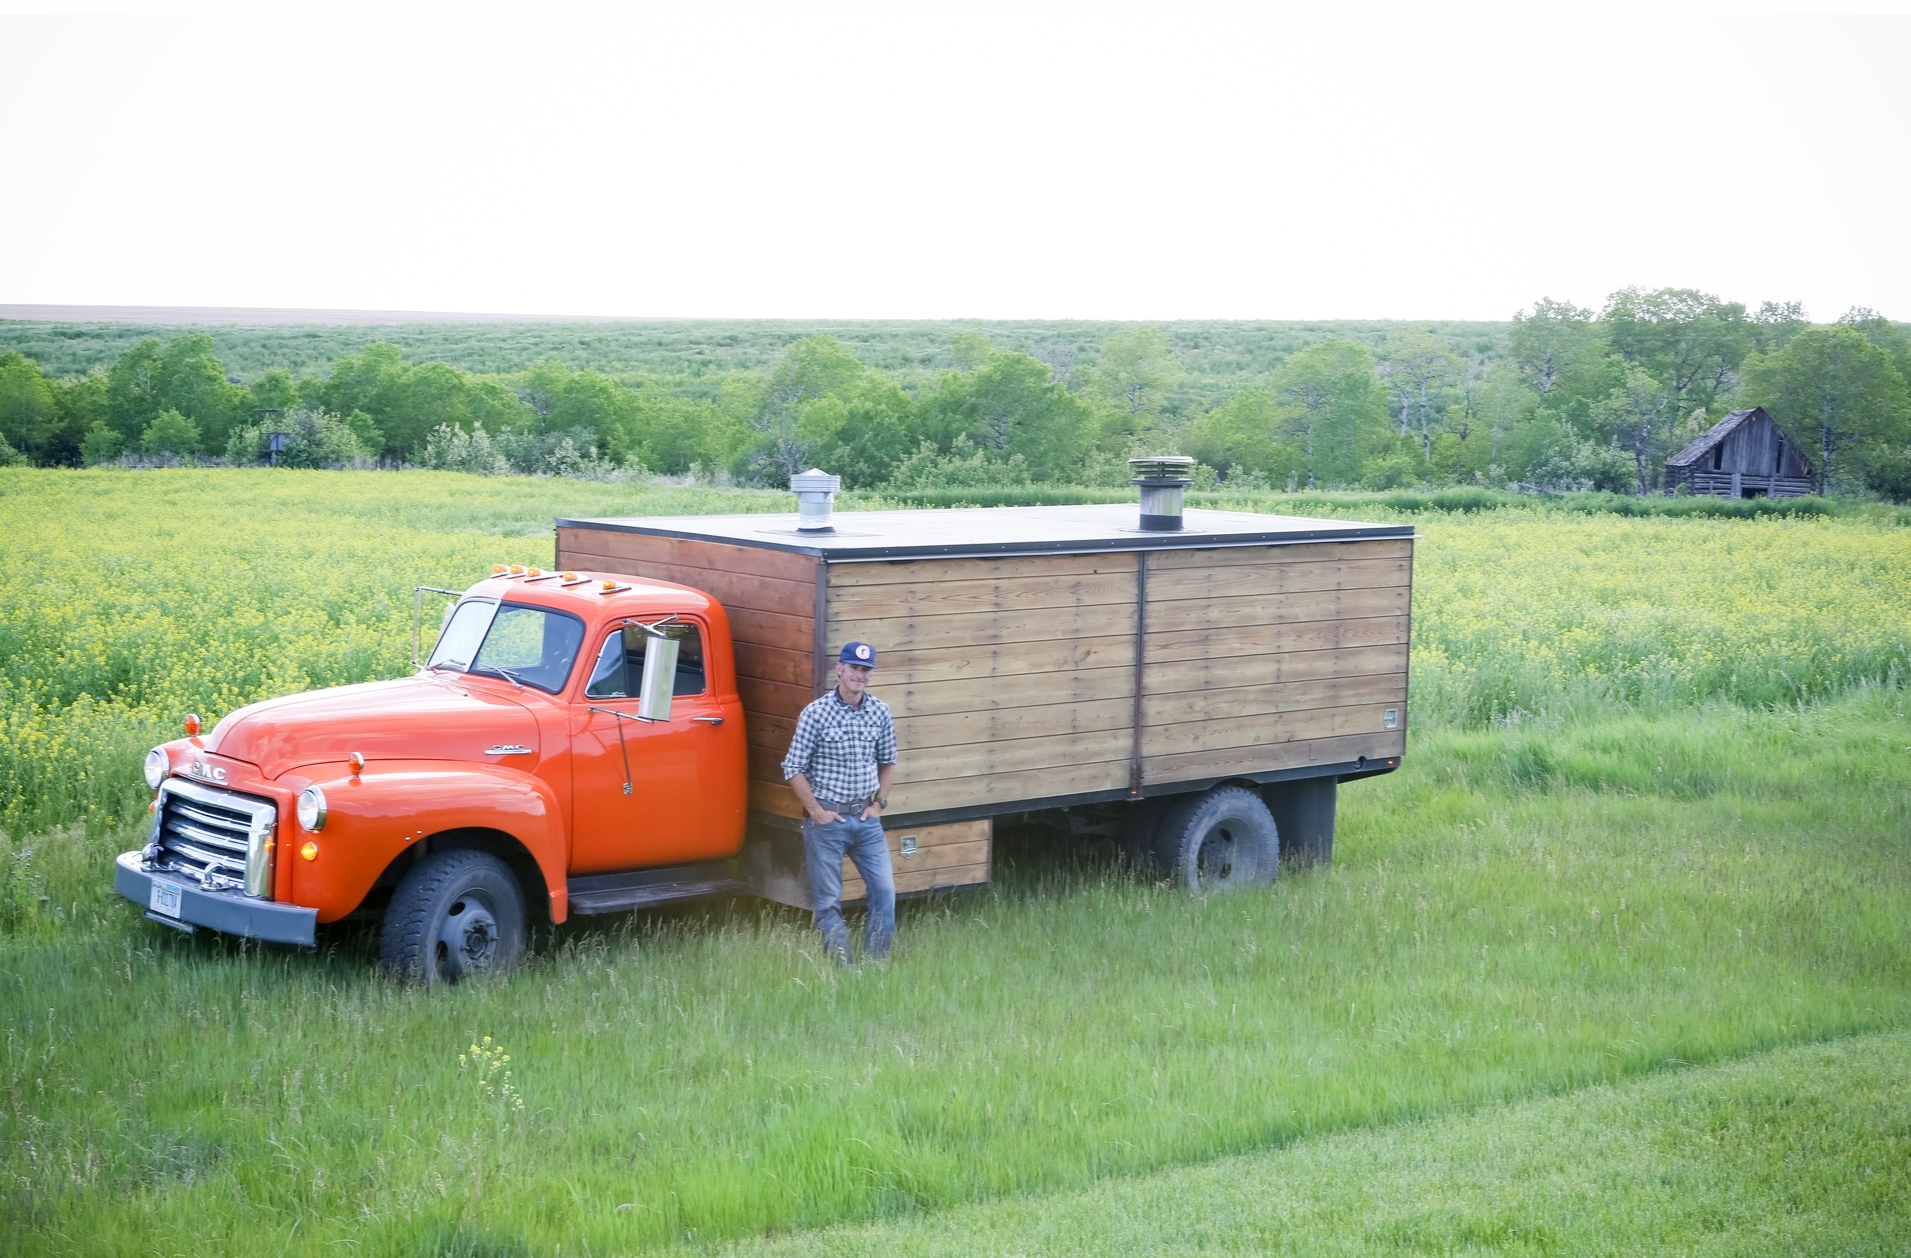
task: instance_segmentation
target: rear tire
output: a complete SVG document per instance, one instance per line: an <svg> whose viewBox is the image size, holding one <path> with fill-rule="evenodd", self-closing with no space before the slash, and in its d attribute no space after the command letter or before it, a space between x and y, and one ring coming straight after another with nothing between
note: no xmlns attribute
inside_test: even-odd
<svg viewBox="0 0 1911 1258"><path fill-rule="evenodd" d="M1279 836L1273 817L1257 792L1229 785L1176 800L1158 826L1155 837L1157 857L1178 885L1194 894L1215 894L1244 886L1275 881L1279 865Z"/></svg>
<svg viewBox="0 0 1911 1258"><path fill-rule="evenodd" d="M507 865L485 852L462 850L434 854L405 874L387 909L381 931L381 961L390 975L422 985L455 983L478 974L506 972L520 963L524 952L525 916L522 891Z"/></svg>

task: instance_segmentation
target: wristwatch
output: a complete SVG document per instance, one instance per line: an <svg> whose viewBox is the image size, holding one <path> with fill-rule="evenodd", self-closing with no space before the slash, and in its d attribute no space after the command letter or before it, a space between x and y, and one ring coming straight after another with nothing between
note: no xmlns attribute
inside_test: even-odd
<svg viewBox="0 0 1911 1258"><path fill-rule="evenodd" d="M873 796L871 800L880 808L886 808L888 803L886 796Z"/></svg>

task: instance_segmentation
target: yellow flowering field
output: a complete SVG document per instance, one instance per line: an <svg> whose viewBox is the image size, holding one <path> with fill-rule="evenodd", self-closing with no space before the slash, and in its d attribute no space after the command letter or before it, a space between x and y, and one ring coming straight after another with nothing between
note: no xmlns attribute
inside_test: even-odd
<svg viewBox="0 0 1911 1258"><path fill-rule="evenodd" d="M1617 705L1650 710L1718 700L1747 705L1798 704L1867 684L1900 685L1911 678L1911 529L1886 519L1780 519L1636 518L1544 512L1496 511L1469 515L1423 517L1415 570L1412 681L1416 720L1471 725L1541 716L1590 715Z"/></svg>
<svg viewBox="0 0 1911 1258"><path fill-rule="evenodd" d="M9 556L0 579L0 825L18 835L80 820L96 829L144 802L137 769L145 748L177 733L186 711L209 719L269 695L402 674L408 667L413 585L465 586L497 562L549 563L557 515L790 510L788 494L426 473L328 473L258 469L137 472L0 469L0 520ZM1742 704L1788 703L1830 695L1861 681L1897 684L1911 674L1911 530L1884 520L1825 518L1743 520L1631 518L1534 510L1423 515L1415 578L1414 711L1418 727L1722 700Z"/></svg>

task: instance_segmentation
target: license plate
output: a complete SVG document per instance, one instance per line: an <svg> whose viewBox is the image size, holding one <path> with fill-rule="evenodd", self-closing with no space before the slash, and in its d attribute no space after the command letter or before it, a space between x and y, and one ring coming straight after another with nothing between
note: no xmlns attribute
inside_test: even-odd
<svg viewBox="0 0 1911 1258"><path fill-rule="evenodd" d="M175 918L179 917L181 910L182 888L177 885L155 880L151 883L150 896L150 907L153 911Z"/></svg>

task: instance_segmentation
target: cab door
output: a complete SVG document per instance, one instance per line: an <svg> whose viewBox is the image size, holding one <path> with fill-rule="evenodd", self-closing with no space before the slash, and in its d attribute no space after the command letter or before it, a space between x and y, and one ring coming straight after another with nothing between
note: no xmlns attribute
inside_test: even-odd
<svg viewBox="0 0 1911 1258"><path fill-rule="evenodd" d="M573 830L571 873L582 875L731 856L733 846L720 819L735 806L713 787L713 729L725 716L712 693L704 656L705 634L695 622L680 640L671 715L667 723L636 720L647 635L611 628L596 644L584 691L572 710Z"/></svg>

